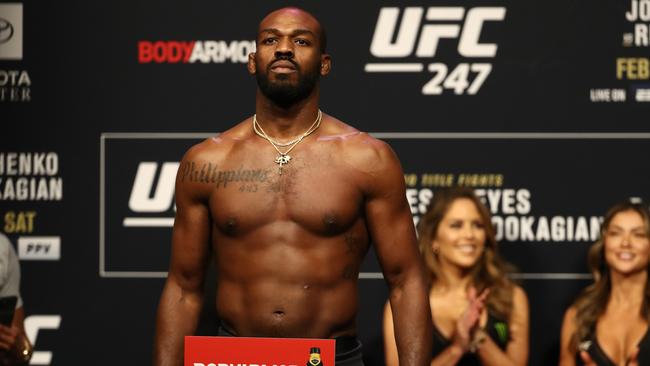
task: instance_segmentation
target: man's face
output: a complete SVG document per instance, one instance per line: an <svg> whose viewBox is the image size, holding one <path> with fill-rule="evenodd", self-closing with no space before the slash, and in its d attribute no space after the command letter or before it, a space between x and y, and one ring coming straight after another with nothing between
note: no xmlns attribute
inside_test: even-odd
<svg viewBox="0 0 650 366"><path fill-rule="evenodd" d="M276 11L268 15L260 24L257 40L257 52L249 58L248 70L255 75L261 92L268 98L280 106L287 107L309 96L314 89L321 75L327 75L330 65L329 56L321 53L320 24L310 15L296 8L288 8Z"/></svg>

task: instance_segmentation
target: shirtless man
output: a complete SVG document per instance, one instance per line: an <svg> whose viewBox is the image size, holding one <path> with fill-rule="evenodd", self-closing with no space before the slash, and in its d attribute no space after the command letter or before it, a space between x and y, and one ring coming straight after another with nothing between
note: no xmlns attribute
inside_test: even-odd
<svg viewBox="0 0 650 366"><path fill-rule="evenodd" d="M203 283L207 266L212 257L218 270L216 308L221 321L220 334L238 336L332 338L337 340L337 365L362 365L360 344L356 339L357 287L359 268L372 240L390 290L400 365L426 365L430 359L431 321L423 267L417 251L414 228L405 195L403 173L394 152L385 144L320 111L318 80L330 72L331 58L325 52L325 35L319 23L311 14L296 8L285 8L270 13L260 23L257 38L257 51L249 56L248 71L257 78L256 114L223 133L191 148L183 157L176 180L176 198L177 212L173 231L171 264L158 309L154 365L182 365L183 337L195 333L202 306Z"/></svg>

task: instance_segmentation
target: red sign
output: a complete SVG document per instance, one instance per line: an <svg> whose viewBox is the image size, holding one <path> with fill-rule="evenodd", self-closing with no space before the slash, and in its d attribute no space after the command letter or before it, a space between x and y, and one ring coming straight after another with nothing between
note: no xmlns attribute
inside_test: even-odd
<svg viewBox="0 0 650 366"><path fill-rule="evenodd" d="M335 366L335 341L331 339L267 338L239 337L212 337L186 336L185 341L185 353L184 366Z"/></svg>

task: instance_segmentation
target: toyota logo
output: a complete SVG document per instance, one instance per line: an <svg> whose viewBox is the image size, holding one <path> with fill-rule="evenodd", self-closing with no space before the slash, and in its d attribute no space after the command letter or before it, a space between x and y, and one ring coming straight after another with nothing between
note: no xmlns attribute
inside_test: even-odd
<svg viewBox="0 0 650 366"><path fill-rule="evenodd" d="M4 43L10 40L12 37L14 33L14 29L12 24L8 21L2 18L0 18L0 44Z"/></svg>

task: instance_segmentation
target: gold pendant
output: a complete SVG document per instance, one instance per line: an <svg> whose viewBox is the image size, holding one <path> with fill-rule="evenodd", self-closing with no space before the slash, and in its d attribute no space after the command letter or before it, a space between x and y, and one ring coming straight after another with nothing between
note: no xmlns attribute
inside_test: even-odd
<svg viewBox="0 0 650 366"><path fill-rule="evenodd" d="M283 165L287 164L290 162L291 158L289 155L285 154L281 154L277 156L274 161L277 164L279 164L279 175L282 175L282 171Z"/></svg>

